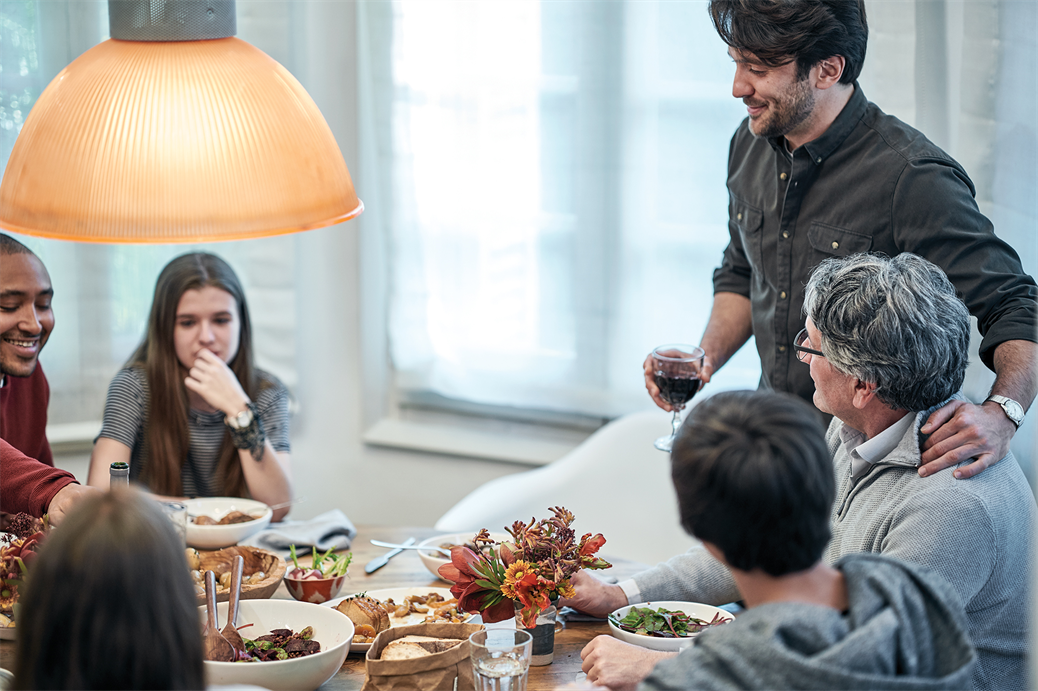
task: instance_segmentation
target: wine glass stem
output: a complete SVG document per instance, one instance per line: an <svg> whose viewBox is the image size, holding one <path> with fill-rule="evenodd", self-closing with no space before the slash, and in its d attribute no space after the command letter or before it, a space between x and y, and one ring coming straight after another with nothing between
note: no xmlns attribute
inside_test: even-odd
<svg viewBox="0 0 1038 691"><path fill-rule="evenodd" d="M683 409L680 407L675 407L673 412L672 423L672 438L676 439L681 425L680 411Z"/></svg>

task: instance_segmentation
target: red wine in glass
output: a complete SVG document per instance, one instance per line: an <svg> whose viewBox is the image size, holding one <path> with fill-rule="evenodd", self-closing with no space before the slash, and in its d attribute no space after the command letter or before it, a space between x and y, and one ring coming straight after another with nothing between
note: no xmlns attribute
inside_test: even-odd
<svg viewBox="0 0 1038 691"><path fill-rule="evenodd" d="M697 377L673 377L657 372L654 377L656 385L660 390L660 398L674 406L682 407L697 393L702 381Z"/></svg>
<svg viewBox="0 0 1038 691"><path fill-rule="evenodd" d="M652 354L654 378L662 399L673 406L672 431L670 435L656 439L654 444L658 449L670 452L681 423L680 412L698 391L701 385L700 375L705 354L701 347L682 344L671 344L657 347Z"/></svg>

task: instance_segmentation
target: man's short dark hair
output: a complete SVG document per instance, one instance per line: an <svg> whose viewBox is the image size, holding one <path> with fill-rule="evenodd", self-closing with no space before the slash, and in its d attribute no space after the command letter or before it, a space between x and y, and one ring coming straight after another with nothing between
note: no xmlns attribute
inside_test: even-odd
<svg viewBox="0 0 1038 691"><path fill-rule="evenodd" d="M816 565L831 537L830 514L835 494L833 467L818 412L800 399L788 394L768 391L721 392L693 407L685 421L671 453L671 470L683 528L693 536L718 546L730 566L747 572L759 568L773 577L802 571Z"/></svg>
<svg viewBox="0 0 1038 691"><path fill-rule="evenodd" d="M711 0L709 9L714 26L726 44L741 51L750 53L767 66L778 67L795 59L797 66L797 79L803 80L814 65L835 55L843 56L846 64L839 83L851 84L859 77L865 57L868 34L864 0Z"/></svg>
<svg viewBox="0 0 1038 691"><path fill-rule="evenodd" d="M29 255L36 256L30 249L18 241L6 234L0 232L0 255L29 254Z"/></svg>

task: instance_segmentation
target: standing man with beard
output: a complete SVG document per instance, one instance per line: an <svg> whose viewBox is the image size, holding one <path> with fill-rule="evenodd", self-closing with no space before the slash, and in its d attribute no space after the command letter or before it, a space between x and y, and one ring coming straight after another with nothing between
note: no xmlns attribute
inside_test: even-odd
<svg viewBox="0 0 1038 691"><path fill-rule="evenodd" d="M0 511L11 513L29 513L38 517L48 512L52 523L59 523L74 502L83 495L96 490L80 486L72 474L55 468L46 434L49 386L37 359L54 326L54 317L51 305L53 291L49 275L40 259L23 245L5 234L0 234Z"/></svg>
<svg viewBox="0 0 1038 691"><path fill-rule="evenodd" d="M701 344L706 352L704 383L753 335L763 365L761 387L794 393L810 402L814 388L809 376L795 360L791 341L804 325L802 309L806 279L821 260L869 251L891 256L910 251L942 267L955 286L984 334L979 357L997 376L989 398L980 406L957 400L933 413L922 431L930 435L919 472L923 477L973 457L976 462L954 469L955 478L969 478L1006 455L1010 441L1036 394L1038 290L1012 248L995 236L990 221L981 214L974 199L974 187L963 168L922 134L868 102L857 81L865 56L868 32L863 0L711 0L709 11L735 65L733 96L744 101L748 115L731 140L728 171L730 243L714 276L714 304ZM645 360L646 388L659 406L670 411L653 382L651 357Z"/></svg>

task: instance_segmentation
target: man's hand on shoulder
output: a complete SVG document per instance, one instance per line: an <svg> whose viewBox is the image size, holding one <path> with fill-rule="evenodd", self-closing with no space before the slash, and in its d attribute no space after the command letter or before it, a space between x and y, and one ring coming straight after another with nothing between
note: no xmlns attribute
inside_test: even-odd
<svg viewBox="0 0 1038 691"><path fill-rule="evenodd" d="M94 487L84 486L77 483L70 483L57 492L51 500L48 507L48 519L50 524L56 526L60 524L78 501L101 490Z"/></svg>
<svg viewBox="0 0 1038 691"><path fill-rule="evenodd" d="M953 474L956 479L965 479L975 476L996 463L1008 454L1010 442L1016 431L1016 427L997 403L989 402L978 406L965 401L955 400L935 411L922 426L921 431L930 436L923 445L922 465L919 469L920 476L924 477L972 458L974 462L955 470Z"/></svg>
<svg viewBox="0 0 1038 691"><path fill-rule="evenodd" d="M655 651L626 643L606 635L599 635L588 643L581 652L582 669L587 675L588 682L617 691L632 690L651 673L655 665L662 660L677 654Z"/></svg>
<svg viewBox="0 0 1038 691"><path fill-rule="evenodd" d="M629 604L626 595L618 585L606 583L582 570L577 572L570 578L576 594L571 598L561 598L559 606L568 606L595 617L604 618L617 609Z"/></svg>

